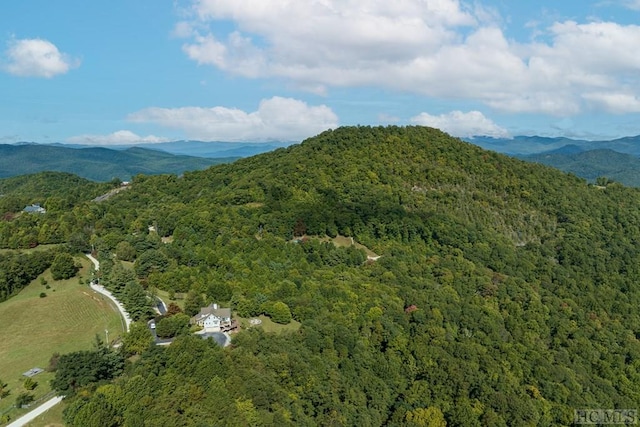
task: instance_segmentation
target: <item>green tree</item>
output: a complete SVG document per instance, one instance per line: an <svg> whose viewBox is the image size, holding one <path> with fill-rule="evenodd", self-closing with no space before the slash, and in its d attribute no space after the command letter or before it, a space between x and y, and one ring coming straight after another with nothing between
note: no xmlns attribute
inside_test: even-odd
<svg viewBox="0 0 640 427"><path fill-rule="evenodd" d="M169 259L162 251L155 249L149 249L141 253L136 260L134 268L136 273L139 278L147 278L151 272L164 272L169 265Z"/></svg>
<svg viewBox="0 0 640 427"><path fill-rule="evenodd" d="M292 317L291 312L289 308L284 302L278 301L271 306L269 314L272 320L277 323L283 324L287 324L292 321Z"/></svg>
<svg viewBox="0 0 640 427"><path fill-rule="evenodd" d="M117 406L106 396L102 393L98 392L93 400L89 402L75 401L82 403L68 408L70 410L65 410L64 417L66 424L72 427L117 427L122 426L122 415Z"/></svg>
<svg viewBox="0 0 640 427"><path fill-rule="evenodd" d="M199 313L202 307L204 307L204 300L201 294L197 292L193 291L189 291L186 296L184 306L184 313L191 317Z"/></svg>
<svg viewBox="0 0 640 427"><path fill-rule="evenodd" d="M136 321L149 319L153 313L151 306L151 301L148 297L142 286L135 281L131 281L126 286L123 293L123 303L130 315L132 320Z"/></svg>
<svg viewBox="0 0 640 427"><path fill-rule="evenodd" d="M25 389L30 391L35 389L37 387L38 383L34 380L32 378L28 377L23 382L23 386Z"/></svg>
<svg viewBox="0 0 640 427"><path fill-rule="evenodd" d="M50 267L53 280L61 280L68 279L76 275L79 268L76 264L74 258L68 253L61 253L56 255Z"/></svg>
<svg viewBox="0 0 640 427"><path fill-rule="evenodd" d="M91 250L91 246L89 242L89 236L85 233L79 232L75 232L68 237L67 246L72 253L86 253Z"/></svg>
<svg viewBox="0 0 640 427"><path fill-rule="evenodd" d="M164 317L159 320L156 325L156 334L162 338L169 338L174 337L177 335L188 333L190 317L183 313L179 313L169 317Z"/></svg>
<svg viewBox="0 0 640 427"><path fill-rule="evenodd" d="M115 262L110 270L105 269L102 283L105 287L118 296L122 295L129 284L138 284L134 271L126 267L121 262ZM101 262L101 271L103 270Z"/></svg>
<svg viewBox="0 0 640 427"><path fill-rule="evenodd" d="M405 418L407 426L416 427L446 427L447 424L443 414L439 408L433 407L427 408L417 408L411 411L408 411Z"/></svg>
<svg viewBox="0 0 640 427"><path fill-rule="evenodd" d="M134 261L136 256L136 251L134 247L130 243L126 241L122 241L116 245L115 252L118 259L124 261Z"/></svg>
<svg viewBox="0 0 640 427"><path fill-rule="evenodd" d="M21 408L28 405L32 402L34 401L34 395L30 393L24 392L19 394L16 398L15 405L17 408Z"/></svg>
<svg viewBox="0 0 640 427"><path fill-rule="evenodd" d="M123 342L122 349L125 355L141 354L148 349L153 342L153 335L145 322L132 322L130 326L130 330L123 336L122 341Z"/></svg>
<svg viewBox="0 0 640 427"><path fill-rule="evenodd" d="M62 395L69 396L74 395L79 388L104 380L108 380L121 373L124 366L124 360L121 355L112 352L103 347L95 351L82 351L61 355L57 362L57 367L55 372L55 376L51 383L52 388Z"/></svg>
<svg viewBox="0 0 640 427"><path fill-rule="evenodd" d="M7 388L7 384L5 383L0 379L0 399L4 398L5 397L9 394L9 390Z"/></svg>

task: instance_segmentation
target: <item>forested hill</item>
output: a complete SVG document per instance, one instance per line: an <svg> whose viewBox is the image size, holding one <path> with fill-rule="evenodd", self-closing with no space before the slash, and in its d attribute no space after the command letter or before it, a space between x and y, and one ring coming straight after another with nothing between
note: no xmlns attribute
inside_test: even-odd
<svg viewBox="0 0 640 427"><path fill-rule="evenodd" d="M165 152L135 147L124 150L116 150L102 147L80 148L72 148L61 146L32 144L16 145L0 144L0 178L31 174L44 171L55 171L72 173L87 179L98 181L109 181L115 178L126 180L137 174L157 174L168 173L179 174L187 170L205 169L211 165L235 160L235 158L215 159L170 154Z"/></svg>
<svg viewBox="0 0 640 427"><path fill-rule="evenodd" d="M255 328L237 334L229 349L186 335L166 348L143 348L122 375L106 385L89 384L72 396L64 418L70 426L105 425L264 425L303 426L322 425L501 426L570 425L577 408L637 408L640 404L640 249L640 191L615 184L600 188L554 169L488 152L428 127L350 127L327 131L296 146L177 177L173 176L137 176L129 189L100 204L79 205L66 218L87 236L103 261L107 285L113 256L126 248L129 259L135 259L137 279L146 286L203 297L209 302L228 304L244 318L264 313L275 318L276 305L302 324L297 332L272 335ZM320 237L349 236L382 257L367 261L364 251L320 242ZM173 236L171 243L162 243L148 225L153 224L161 236ZM42 216L38 228L52 217Z"/></svg>
<svg viewBox="0 0 640 427"><path fill-rule="evenodd" d="M526 160L540 163L555 167L566 172L571 172L592 182L603 179L616 181L629 186L640 187L640 158L634 155L621 153L608 149L603 149L584 151L573 151L569 149L553 152L530 155L520 157Z"/></svg>

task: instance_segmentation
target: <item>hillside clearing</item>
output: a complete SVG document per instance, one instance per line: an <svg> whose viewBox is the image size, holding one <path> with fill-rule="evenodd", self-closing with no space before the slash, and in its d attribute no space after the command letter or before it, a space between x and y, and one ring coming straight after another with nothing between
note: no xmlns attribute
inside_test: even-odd
<svg viewBox="0 0 640 427"><path fill-rule="evenodd" d="M122 322L117 311L107 300L84 285L79 284L79 278L75 277L65 281L54 281L51 276L48 270L42 275L50 286L49 290L40 284L39 277L14 297L0 304L0 369L1 377L11 394L0 401L0 413L4 413L14 404L15 398L22 390L23 372L35 367L46 368L53 353L57 352L61 354L91 348L97 334L104 340L105 330L109 330L109 339L113 340L122 333ZM49 382L53 377L52 373L45 372L32 377L39 384L34 391L36 399L50 391ZM89 261L83 258L79 277L89 277ZM23 411L12 411L11 418L15 419ZM46 297L39 297L42 292L46 293Z"/></svg>
<svg viewBox="0 0 640 427"><path fill-rule="evenodd" d="M357 242L355 242L353 238L340 235L335 236L337 237L331 238L329 237L321 238L320 241L327 242L331 242L337 247L345 247L354 246L358 249L361 249L365 251L368 258L376 258L380 256L367 247Z"/></svg>
<svg viewBox="0 0 640 427"><path fill-rule="evenodd" d="M236 319L243 329L254 328L260 328L266 332L280 333L287 332L292 332L296 331L300 328L301 324L294 320L287 324L279 324L272 321L268 316L262 315L255 317L260 320L260 323L256 325L250 325L250 318L243 318L234 313L234 319Z"/></svg>

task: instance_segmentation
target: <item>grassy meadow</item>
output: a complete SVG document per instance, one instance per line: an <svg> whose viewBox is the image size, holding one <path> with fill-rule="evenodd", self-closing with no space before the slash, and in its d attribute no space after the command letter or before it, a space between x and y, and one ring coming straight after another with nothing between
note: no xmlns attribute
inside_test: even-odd
<svg viewBox="0 0 640 427"><path fill-rule="evenodd" d="M361 249L365 251L368 257L376 257L379 255L367 247L357 242L353 241L353 239L349 237L338 235L337 237L331 238L327 236L318 240L325 242L329 242L333 243L337 247L347 247L354 246L358 249Z"/></svg>
<svg viewBox="0 0 640 427"><path fill-rule="evenodd" d="M17 395L24 391L22 384L25 378L22 373L34 367L46 369L52 354L56 352L61 354L91 348L95 341L96 334L105 340L105 329L109 331L110 342L123 333L123 322L117 310L105 297L92 291L86 284L90 269L90 263L85 257L76 259L82 263L82 267L77 276L68 280L54 281L48 270L42 275L51 289L46 289L37 278L17 295L0 304L0 380L7 384L7 388L10 392L9 396L0 400L0 415L7 413L14 419L27 410L11 410ZM33 392L36 399L50 392L49 382L53 377L53 373L43 372L32 378L39 383ZM39 297L42 292L46 292L46 297Z"/></svg>
<svg viewBox="0 0 640 427"><path fill-rule="evenodd" d="M26 427L64 427L63 421L63 411L66 407L66 403L67 402L63 401L49 410L43 414L37 417L26 425Z"/></svg>
<svg viewBox="0 0 640 427"><path fill-rule="evenodd" d="M171 303L175 303L177 305L182 309L184 309L184 298L186 295L186 293L175 293L174 297L173 299L169 298L169 292L157 289L152 290L158 297L162 299L167 306Z"/></svg>
<svg viewBox="0 0 640 427"><path fill-rule="evenodd" d="M293 320L289 323L285 325L279 324L274 322L268 317L264 315L260 315L255 318L262 320L259 325L250 325L250 318L243 318L234 313L233 318L237 320L240 325L242 329L255 328L260 328L267 332L281 333L284 332L292 332L298 330L301 325L298 321Z"/></svg>

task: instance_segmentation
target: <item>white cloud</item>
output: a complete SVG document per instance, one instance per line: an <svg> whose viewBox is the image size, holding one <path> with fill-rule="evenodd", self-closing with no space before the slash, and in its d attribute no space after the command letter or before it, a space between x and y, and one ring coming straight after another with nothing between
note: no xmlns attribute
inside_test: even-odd
<svg viewBox="0 0 640 427"><path fill-rule="evenodd" d="M501 111L543 113L564 117L607 106L592 99L600 93L625 93L636 98L640 97L640 59L636 41L640 39L640 27L609 22L556 22L547 28L533 27L534 41L518 42L505 35L502 20L496 11L477 2L474 8L459 0L400 0L396 1L364 0L357 1L321 0L310 2L292 2L288 0L193 0L193 14L190 27L180 22L181 33L188 38L182 49L192 60L221 69L231 74L252 78L282 78L301 88L321 93L332 87L373 86L449 99L472 99ZM235 29L225 34L215 25L221 21L232 21ZM619 103L628 106L635 112L634 103ZM635 0L628 5L640 5L639 0Z"/></svg>
<svg viewBox="0 0 640 427"><path fill-rule="evenodd" d="M192 23L185 21L179 21L174 27L172 34L173 37L180 38L187 38L192 36L196 34L194 29Z"/></svg>
<svg viewBox="0 0 640 427"><path fill-rule="evenodd" d="M435 116L424 112L412 118L411 123L428 126L440 129L454 136L459 137L488 136L505 138L510 136L507 130L498 126L479 111L471 111L466 113L461 111L453 111L448 113Z"/></svg>
<svg viewBox="0 0 640 427"><path fill-rule="evenodd" d="M265 141L269 140L298 141L338 125L338 118L330 108L324 105L310 106L301 101L289 98L274 97L261 101L257 111L248 113L239 109L218 106L210 108L196 107L168 108L151 107L131 114L128 118L131 122L157 124L170 128L182 130L188 138L211 141Z"/></svg>
<svg viewBox="0 0 640 427"><path fill-rule="evenodd" d="M622 5L630 9L635 10L640 10L640 0L626 0L622 2Z"/></svg>
<svg viewBox="0 0 640 427"><path fill-rule="evenodd" d="M23 77L40 77L49 78L66 73L71 69L79 65L79 60L72 58L65 54L60 52L54 44L46 40L40 39L20 39L10 41L5 54L8 61L3 68L9 73L15 75Z"/></svg>
<svg viewBox="0 0 640 427"><path fill-rule="evenodd" d="M151 135L145 136L140 136L128 130L121 130L110 134L104 135L81 135L69 138L67 142L76 144L99 145L117 145L140 144L159 143L169 141L169 139L159 137Z"/></svg>
<svg viewBox="0 0 640 427"><path fill-rule="evenodd" d="M591 101L600 109L613 113L617 113L640 112L640 98L637 96L629 93L603 92L598 93L591 93L583 95L585 99Z"/></svg>

